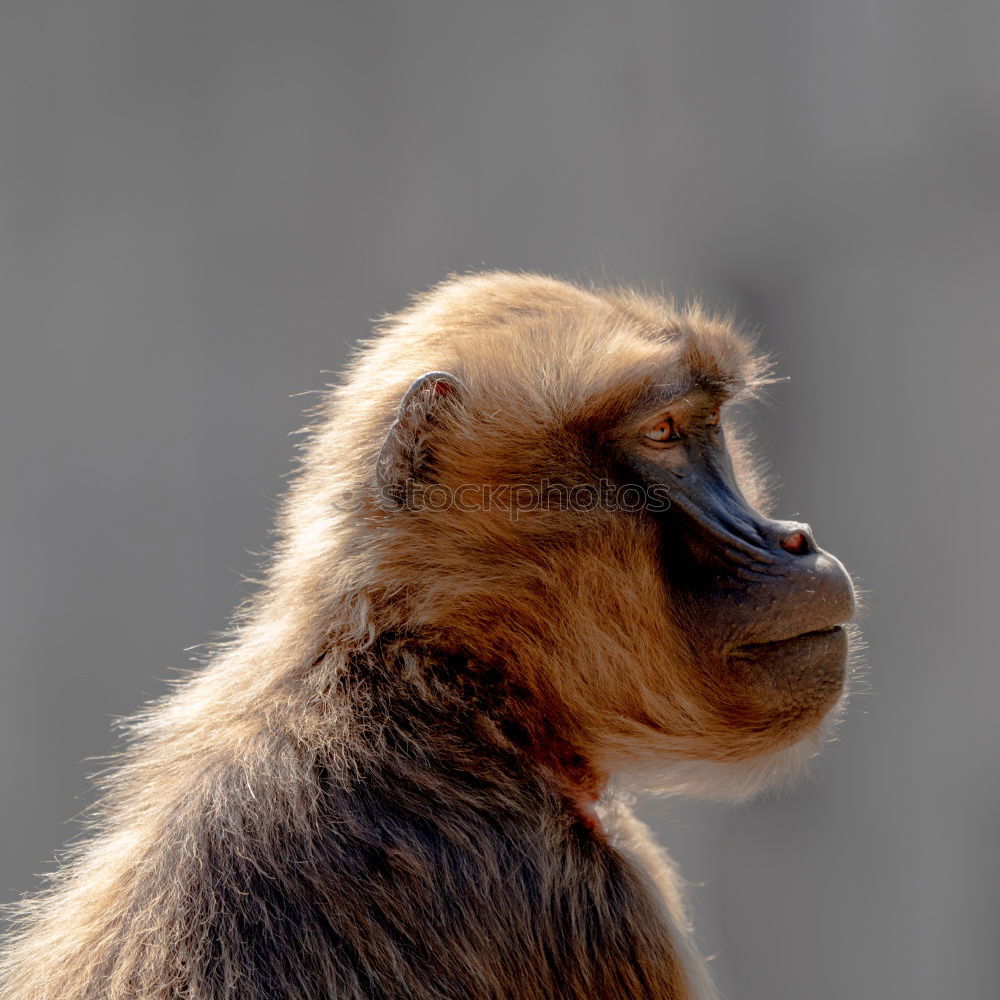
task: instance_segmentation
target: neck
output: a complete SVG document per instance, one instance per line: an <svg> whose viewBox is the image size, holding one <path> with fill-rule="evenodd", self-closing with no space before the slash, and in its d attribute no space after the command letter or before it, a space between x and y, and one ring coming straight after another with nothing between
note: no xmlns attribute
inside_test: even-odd
<svg viewBox="0 0 1000 1000"><path fill-rule="evenodd" d="M550 704L511 680L505 665L482 663L462 653L446 652L408 638L386 638L369 664L372 674L365 695L381 703L381 714L405 730L402 738L419 740L421 745L436 752L424 759L456 775L464 772L484 789L491 786L506 799L513 795L512 780L521 789L538 788L594 833L602 832L595 808L607 780Z"/></svg>

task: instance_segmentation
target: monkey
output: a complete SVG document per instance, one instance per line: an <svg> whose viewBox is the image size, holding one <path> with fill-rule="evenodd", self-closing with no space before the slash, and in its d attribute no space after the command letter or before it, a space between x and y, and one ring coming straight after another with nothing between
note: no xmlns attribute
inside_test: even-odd
<svg viewBox="0 0 1000 1000"><path fill-rule="evenodd" d="M533 273L487 272L451 277L384 321L317 407L278 524L278 539L261 587L207 665L129 723L129 746L102 786L93 826L46 890L21 902L3 957L0 994L5 1000L706 1000L717 995L694 942L679 877L630 807L636 790L741 800L802 772L833 730L850 688L854 590L844 566L817 545L807 524L773 519L735 407L767 384L771 366L732 318L631 289L589 287Z"/></svg>

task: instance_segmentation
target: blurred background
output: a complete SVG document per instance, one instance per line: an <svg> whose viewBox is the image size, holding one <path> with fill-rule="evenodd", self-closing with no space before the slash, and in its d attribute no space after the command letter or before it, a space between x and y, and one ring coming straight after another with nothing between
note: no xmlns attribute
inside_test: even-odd
<svg viewBox="0 0 1000 1000"><path fill-rule="evenodd" d="M0 794L0 895L10 900L36 883L90 798L86 776L114 745L111 719L133 712L225 622L259 560L307 400L293 395L321 387L374 318L449 272L492 266L652 284L682 295L693 290L755 324L789 380L756 415L762 448L781 475L779 514L805 517L869 590L865 621L870 679L813 781L792 794L742 807L654 801L643 809L690 879L700 938L727 1000L995 998L1000 980L1000 696L997 493L1000 482L1000 6L993 0L942 5L925 0L602 2L294 2L10 0L0 10Z"/></svg>

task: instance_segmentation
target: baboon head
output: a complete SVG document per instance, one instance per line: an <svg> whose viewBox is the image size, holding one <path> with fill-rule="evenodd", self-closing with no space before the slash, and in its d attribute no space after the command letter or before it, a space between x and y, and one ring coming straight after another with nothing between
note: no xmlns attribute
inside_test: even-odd
<svg viewBox="0 0 1000 1000"><path fill-rule="evenodd" d="M417 636L426 643L502 671L538 704L546 726L603 773L638 767L667 786L743 794L774 772L797 766L825 731L844 690L854 590L841 562L819 547L808 524L764 516L759 482L731 411L765 382L768 367L730 320L631 292L593 291L538 276L491 274L452 280L387 322L381 336L361 354L336 403L325 465L371 488L353 511L352 550L339 554L337 571L352 574L378 627Z"/></svg>

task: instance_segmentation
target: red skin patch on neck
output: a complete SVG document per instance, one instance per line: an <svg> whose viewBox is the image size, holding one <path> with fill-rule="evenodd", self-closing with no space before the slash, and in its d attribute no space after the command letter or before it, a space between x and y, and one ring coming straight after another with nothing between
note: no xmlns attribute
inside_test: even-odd
<svg viewBox="0 0 1000 1000"><path fill-rule="evenodd" d="M543 762L553 771L561 791L571 809L585 826L594 833L603 836L604 830L596 811L596 806L607 782L607 776L598 771L585 757L566 746L557 744L549 746L549 752L543 755Z"/></svg>
<svg viewBox="0 0 1000 1000"><path fill-rule="evenodd" d="M596 811L597 797L588 796L576 799L573 804L583 824L592 832L603 837L606 833Z"/></svg>
<svg viewBox="0 0 1000 1000"><path fill-rule="evenodd" d="M567 811L593 833L604 837L604 830L596 810L597 803L608 781L608 775L604 773L564 735L571 727L558 725L559 712L550 708L546 711L529 696L521 704L523 714L506 729L507 735L529 755L534 758L551 779L555 789L564 801Z"/></svg>

